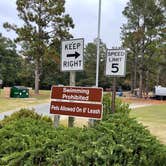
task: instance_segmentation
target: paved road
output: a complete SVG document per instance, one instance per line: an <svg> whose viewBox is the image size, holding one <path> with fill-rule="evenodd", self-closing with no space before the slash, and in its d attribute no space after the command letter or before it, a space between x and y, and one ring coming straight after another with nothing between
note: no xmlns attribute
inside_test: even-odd
<svg viewBox="0 0 166 166"><path fill-rule="evenodd" d="M49 114L49 108L50 104L48 103L43 103L45 104L40 104L35 106L27 107L30 109L34 108L35 109L35 113L36 112L39 114L49 116L53 118L53 115ZM2 120L5 116L9 116L10 115L14 112L19 110L21 109L17 109L17 110L8 111L6 112L0 113L0 120ZM142 107L149 106L152 104L133 104L135 103L129 105L131 106L128 106L132 109ZM62 116L63 119L63 117L65 118L66 116Z"/></svg>
<svg viewBox="0 0 166 166"><path fill-rule="evenodd" d="M54 115L49 114L49 105L51 104L47 103L43 103L45 104L40 104L35 106L27 107L30 109L34 108L36 112L42 115L52 116L51 117ZM8 111L6 112L0 113L0 120L1 120L5 117L3 116L8 116L12 114L12 113L17 111L21 109L17 109L15 110Z"/></svg>
<svg viewBox="0 0 166 166"><path fill-rule="evenodd" d="M137 108L144 107L152 105L153 104L141 104L137 103L133 103L129 105L129 108L133 109Z"/></svg>

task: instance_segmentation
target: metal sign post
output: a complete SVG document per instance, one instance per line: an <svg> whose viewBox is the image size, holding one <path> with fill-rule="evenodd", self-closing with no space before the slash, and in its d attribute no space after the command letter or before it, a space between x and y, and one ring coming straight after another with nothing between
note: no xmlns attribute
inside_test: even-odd
<svg viewBox="0 0 166 166"><path fill-rule="evenodd" d="M101 0L99 0L98 13L98 24L97 39L97 49L96 64L96 87L98 87L98 83L99 73L99 66L100 52L100 32L101 18ZM88 121L89 127L95 126L94 125L94 119L89 119L89 123Z"/></svg>
<svg viewBox="0 0 166 166"><path fill-rule="evenodd" d="M98 27L97 42L97 51L96 66L96 87L98 87L98 83L99 71L99 63L100 49L100 31L101 17L101 0L99 0L99 4L98 17Z"/></svg>

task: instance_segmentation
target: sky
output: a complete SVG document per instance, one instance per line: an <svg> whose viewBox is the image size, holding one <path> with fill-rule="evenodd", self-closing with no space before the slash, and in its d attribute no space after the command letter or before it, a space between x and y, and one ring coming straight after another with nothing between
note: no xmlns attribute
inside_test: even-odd
<svg viewBox="0 0 166 166"><path fill-rule="evenodd" d="M66 4L65 5L66 9L66 13L70 15L73 19L74 25L75 23L75 28L70 31L74 37L75 38L84 38L85 42L85 43L92 42L97 37L97 33L98 29L97 30L98 20L98 12L99 0L66 0ZM101 0L101 26L100 37L105 44L106 42L106 44L108 48L115 47L120 47L121 45L120 36L120 32L121 32L120 28L126 21L126 20L122 14L122 12L128 1L129 0ZM13 39L16 35L12 32L7 32L3 27L3 23L6 22L13 23L21 26L21 22L17 16L16 3L15 5L16 0L0 0L0 33L4 34L2 35Z"/></svg>

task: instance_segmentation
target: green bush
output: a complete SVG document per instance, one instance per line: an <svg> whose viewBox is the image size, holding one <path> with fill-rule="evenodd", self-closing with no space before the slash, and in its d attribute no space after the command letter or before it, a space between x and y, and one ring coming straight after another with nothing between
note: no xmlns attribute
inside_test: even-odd
<svg viewBox="0 0 166 166"><path fill-rule="evenodd" d="M34 109L30 110L26 109L21 109L20 111L14 112L11 116L7 116L1 121L0 122L0 126L2 126L13 121L19 120L20 118L24 118L28 117L30 118L39 120L40 119L44 120L50 123L52 123L52 122L51 118L47 117L48 116L43 116L36 113Z"/></svg>
<svg viewBox="0 0 166 166"><path fill-rule="evenodd" d="M36 115L33 111L28 110L24 110L24 112L15 114L7 119L0 130L0 165L22 166L23 165L29 166L46 165L51 166L55 165L60 166L107 166L136 166L166 166L166 147L160 143L140 124L138 124L136 120L129 118L128 114L119 113L111 114L108 120L103 121L92 128L68 128L60 127L55 129L50 121L44 119L40 116Z"/></svg>
<svg viewBox="0 0 166 166"><path fill-rule="evenodd" d="M55 129L50 118L40 116L32 110L23 109L6 118L0 122L1 126L0 133L0 165L13 165L11 166L20 165L56 165L60 166L69 165L78 165L82 166L87 165L102 165L106 166L113 165L127 165L150 166L164 166L166 162L166 147L158 142L143 126L133 119L129 118L129 111L128 105L124 104L118 99L116 101L116 113L112 115L110 106L111 100L111 96L108 94L103 96L103 106L104 110L103 121L99 123L98 122L94 128L66 128L60 127Z"/></svg>
<svg viewBox="0 0 166 166"><path fill-rule="evenodd" d="M108 93L104 95L103 98L103 120L106 120L110 118L111 115L112 117L111 102L111 98L112 100L111 95L112 94ZM119 113L123 115L122 116L126 115L124 114L129 115L130 110L129 108L129 104L125 103L122 103L121 99L120 98L116 98L115 107L115 113Z"/></svg>

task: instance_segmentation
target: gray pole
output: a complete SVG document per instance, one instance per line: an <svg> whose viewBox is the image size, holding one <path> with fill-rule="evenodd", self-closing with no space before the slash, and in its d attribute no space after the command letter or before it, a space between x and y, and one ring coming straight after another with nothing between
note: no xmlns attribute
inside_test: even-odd
<svg viewBox="0 0 166 166"><path fill-rule="evenodd" d="M98 27L97 42L97 53L96 68L96 87L98 87L98 83L99 71L99 62L100 48L100 31L101 17L101 0L99 0L99 4L98 19Z"/></svg>
<svg viewBox="0 0 166 166"><path fill-rule="evenodd" d="M97 41L97 51L96 66L96 87L98 87L98 83L99 71L99 62L100 48L100 31L101 17L101 0L99 0L99 4L98 17L98 26ZM89 119L89 124L90 128L92 126L94 126L94 120L93 119Z"/></svg>
<svg viewBox="0 0 166 166"><path fill-rule="evenodd" d="M75 71L70 71L70 86L75 86ZM74 117L69 117L68 120L68 127L73 127L74 125Z"/></svg>

